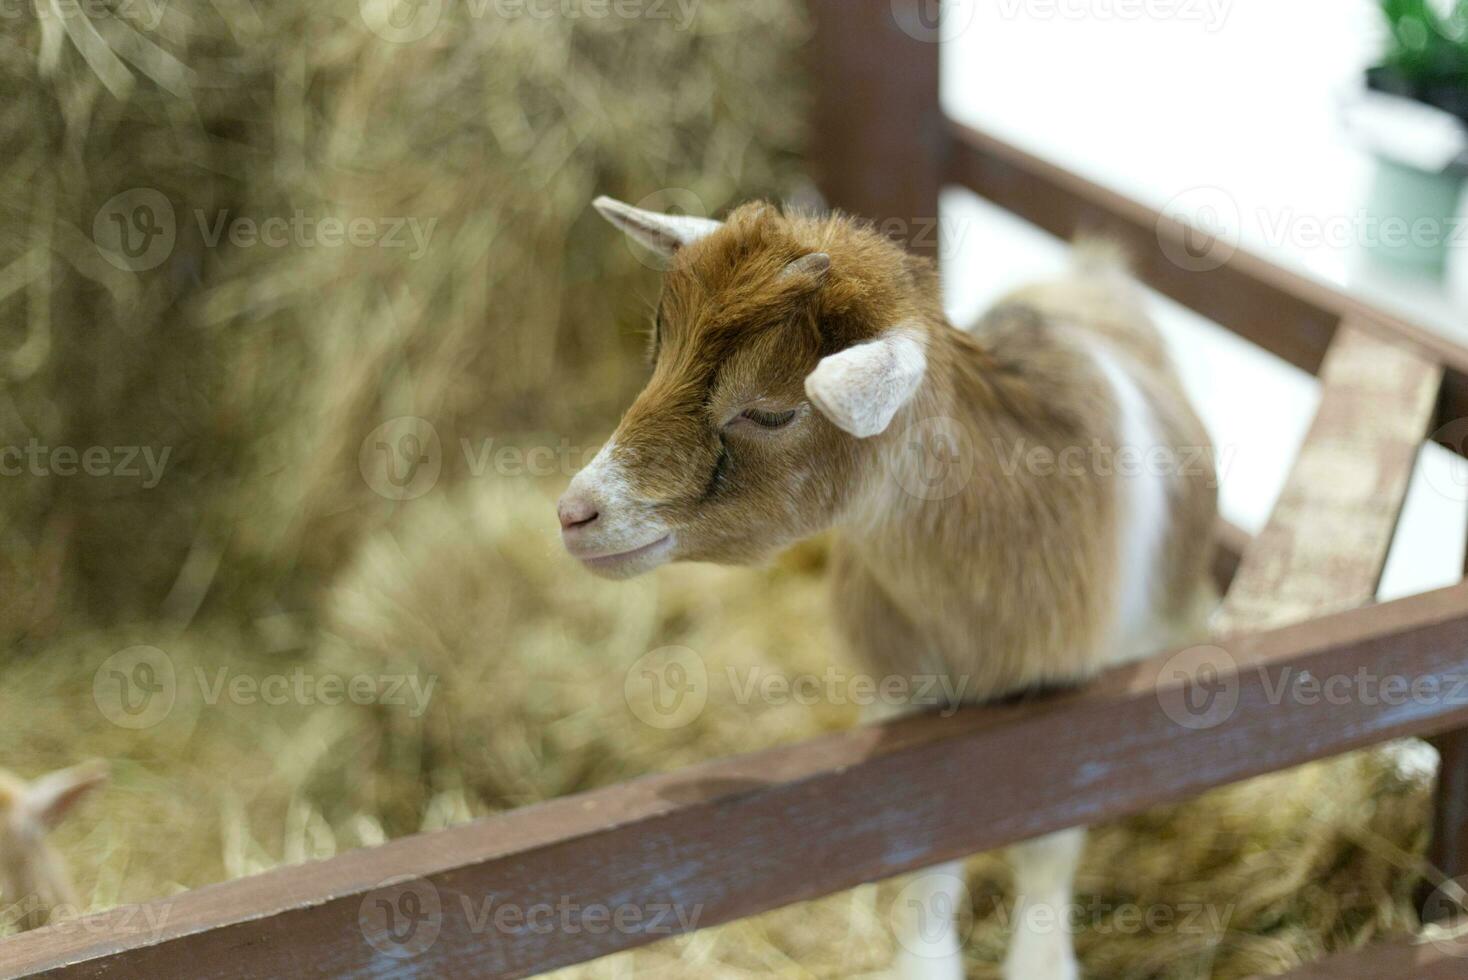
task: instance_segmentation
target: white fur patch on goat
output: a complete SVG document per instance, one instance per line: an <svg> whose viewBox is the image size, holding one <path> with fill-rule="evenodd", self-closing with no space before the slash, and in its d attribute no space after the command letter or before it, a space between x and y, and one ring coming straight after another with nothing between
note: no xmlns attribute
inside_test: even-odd
<svg viewBox="0 0 1468 980"><path fill-rule="evenodd" d="M599 552L610 553L641 547L668 533L668 528L635 492L627 473L627 462L619 452L615 440L609 440L587 466L573 477L567 493L579 495L590 502L599 514L596 524L584 535L586 542Z"/></svg>
<svg viewBox="0 0 1468 980"><path fill-rule="evenodd" d="M893 909L899 945L895 972L896 980L963 980L965 973L963 964L962 941L957 920L966 891L963 861L953 861L921 871L903 888Z"/></svg>
<svg viewBox="0 0 1468 980"><path fill-rule="evenodd" d="M623 506L629 502L629 486L621 464L615 457L617 447L615 439L609 439L587 465L573 477L571 486L588 494L593 501L600 506Z"/></svg>
<svg viewBox="0 0 1468 980"><path fill-rule="evenodd" d="M1096 362L1114 395L1116 418L1113 464L1118 494L1118 608L1114 639L1122 653L1138 656L1151 652L1144 647L1155 624L1154 605L1160 566L1160 552L1169 524L1167 472L1156 465L1154 448L1162 444L1153 411L1135 379L1117 356L1099 343L1090 346Z"/></svg>
<svg viewBox="0 0 1468 980"><path fill-rule="evenodd" d="M901 407L909 401L920 385L926 371L926 360L920 331L899 325L876 340L856 345L824 358L805 380L805 390L812 403L839 428L859 438L871 437L885 430Z"/></svg>

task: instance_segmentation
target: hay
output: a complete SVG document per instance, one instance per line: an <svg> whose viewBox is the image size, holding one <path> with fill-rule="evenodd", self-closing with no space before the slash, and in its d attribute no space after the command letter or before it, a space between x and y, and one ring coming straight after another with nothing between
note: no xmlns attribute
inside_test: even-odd
<svg viewBox="0 0 1468 980"><path fill-rule="evenodd" d="M499 478L410 502L399 526L376 533L332 589L321 625L286 616L243 627L197 627L170 637L151 627L80 636L7 669L0 715L27 718L27 730L0 734L0 755L30 774L89 755L114 759L114 783L59 839L94 907L157 898L187 887L315 857L704 759L803 739L856 723L859 707L823 701L812 706L742 697L750 676L822 676L833 648L817 549L797 552L763 573L692 565L624 584L584 576L560 551L550 522L551 488ZM1282 970L1322 952L1414 926L1410 902L1429 799L1425 779L1400 772L1389 754L1375 752L1271 777L1098 830L1078 887L1081 953L1093 977L1234 978ZM878 976L893 954L890 907L902 882L870 886L566 971L567 976ZM437 679L424 713L405 705L250 705L207 696L222 675L261 678L300 666L310 677L404 675ZM142 732L118 728L97 711L92 680L107 656L139 642L164 650L178 679L176 703L165 719ZM708 704L682 727L662 731L643 722L624 682L640 656L663 645L694 649L709 673ZM968 863L975 922L967 945L972 976L996 978L1010 909L1003 861L989 854Z"/></svg>
<svg viewBox="0 0 1468 980"><path fill-rule="evenodd" d="M527 427L578 435L624 400L640 378L638 331L654 277L587 208L598 191L634 198L681 187L712 212L741 194L779 195L795 187L802 104L792 65L804 29L791 0L769 0L710 10L687 25L650 19L498 17L495 4L448 4L436 29L418 41L393 43L368 29L359 0L303 5L216 4L195 9L140 2L125 9L160 13L156 29L124 16L19 19L0 41L0 128L8 153L0 174L1 446L147 446L172 452L166 479L146 491L138 479L10 479L0 519L5 607L0 636L43 634L86 613L105 621L156 608L184 620L204 601L219 609L301 608L319 593L365 531L391 518L392 508L358 476L358 448L377 426L403 414L428 418L447 447ZM174 243L159 265L134 273L111 264L91 239L96 222L110 247L117 194L146 192L173 210ZM160 53L100 76L71 39L90 30L122 52L151 43ZM305 232L275 230L276 247L232 235L221 222L291 220L301 215ZM327 219L369 221L362 246L321 244ZM448 453L447 481L463 474L458 454Z"/></svg>
<svg viewBox="0 0 1468 980"><path fill-rule="evenodd" d="M741 695L751 676L824 675L836 647L826 612L819 544L758 572L685 567L617 586L591 579L561 554L551 513L554 494L642 377L637 329L655 278L585 207L596 191L638 200L653 190L685 187L714 211L736 196L777 195L797 187L802 90L792 68L803 28L794 0L705 6L689 32L614 19L481 21L454 4L437 31L414 43L390 43L365 29L357 0L278 8L221 0L211 5L161 5L158 25L94 17L101 48L80 23L15 19L0 42L0 338L0 446L143 446L172 451L164 478L0 477L0 764L29 776L96 755L112 762L113 783L57 835L90 909L137 902L717 756L791 742L856 723L855 704L773 702ZM1097 832L1080 883L1083 957L1093 977L1244 977L1414 925L1408 900L1427 807L1427 786L1375 752L1232 789ZM889 911L901 882L865 887L566 971L571 976L875 976L893 953ZM227 210L231 216L402 217L436 222L421 257L402 249L209 245L201 229ZM113 266L92 241L94 218L117 193L152 187L177 215L176 243L161 264L135 274ZM442 449L438 483L417 499L389 500L358 469L364 439L403 414L430 420ZM649 651L672 645L694 650L710 676L707 706L679 728L656 728L628 671ZM250 686L299 673L308 678L411 678L433 685L425 703L266 703ZM1001 862L985 855L969 863L971 976L997 977L1009 900ZM173 706L142 728L108 699L141 658L174 679ZM475 463L505 446L549 448L555 461L538 480ZM1138 932L1133 911L1216 915Z"/></svg>

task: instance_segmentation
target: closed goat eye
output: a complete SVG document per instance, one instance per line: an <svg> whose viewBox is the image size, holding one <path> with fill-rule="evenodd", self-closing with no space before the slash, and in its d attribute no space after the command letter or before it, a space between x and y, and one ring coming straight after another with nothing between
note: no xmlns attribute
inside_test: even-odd
<svg viewBox="0 0 1468 980"><path fill-rule="evenodd" d="M764 429L773 430L783 428L793 421L797 413L795 409L775 412L751 408L742 412L736 419L750 422Z"/></svg>

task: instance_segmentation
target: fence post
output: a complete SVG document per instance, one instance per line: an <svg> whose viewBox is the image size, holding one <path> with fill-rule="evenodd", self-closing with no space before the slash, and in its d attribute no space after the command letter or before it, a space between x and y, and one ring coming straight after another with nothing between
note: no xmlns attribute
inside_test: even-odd
<svg viewBox="0 0 1468 980"><path fill-rule="evenodd" d="M917 253L938 257L938 197L944 174L948 136L939 101L940 0L807 0L816 27L809 48L813 89L811 158L816 181L828 205L877 221L879 228Z"/></svg>
<svg viewBox="0 0 1468 980"><path fill-rule="evenodd" d="M1426 860L1446 878L1460 881L1468 872L1468 728L1442 734L1429 740L1439 753L1440 763L1436 784ZM1437 885L1428 879L1419 886L1418 905L1425 921L1447 917L1453 910L1450 903L1436 899ZM1464 571L1468 577L1468 552L1465 552Z"/></svg>

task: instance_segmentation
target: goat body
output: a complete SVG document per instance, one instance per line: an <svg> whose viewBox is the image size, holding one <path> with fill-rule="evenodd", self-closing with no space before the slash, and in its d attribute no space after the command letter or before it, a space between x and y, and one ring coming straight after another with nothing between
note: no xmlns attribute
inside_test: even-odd
<svg viewBox="0 0 1468 980"><path fill-rule="evenodd" d="M1012 293L969 331L956 330L943 315L936 270L855 220L842 216L787 215L761 203L738 208L725 222L659 215L601 198L596 207L635 242L668 262L656 325L653 377L595 460L574 478L559 507L565 545L594 572L623 578L676 559L752 563L799 539L832 527L838 533L833 581L837 624L852 652L879 676L937 676L964 701L984 701L1029 688L1082 681L1107 666L1203 635L1216 598L1209 576L1217 485L1211 445L1120 262L1102 245L1079 246L1071 275ZM1072 830L1013 849L1021 910L1045 906L1063 923L1083 836ZM1010 980L1065 980L1079 975L1067 931L1029 929L1021 920L1005 969ZM961 976L957 942L952 935L903 940L921 975ZM953 870L931 873L919 890L934 900L952 901Z"/></svg>

